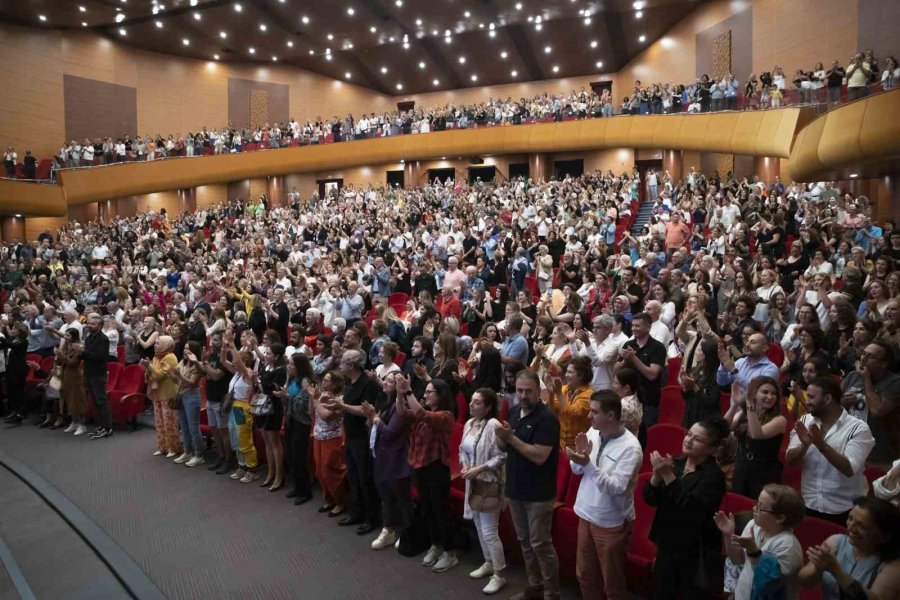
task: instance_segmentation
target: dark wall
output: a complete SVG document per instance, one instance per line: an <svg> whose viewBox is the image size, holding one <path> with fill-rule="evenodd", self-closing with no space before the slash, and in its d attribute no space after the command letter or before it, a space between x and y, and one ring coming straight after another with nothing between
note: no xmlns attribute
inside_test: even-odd
<svg viewBox="0 0 900 600"><path fill-rule="evenodd" d="M859 0L859 21L858 30L860 51L872 49L879 60L879 68L884 69L884 59L888 56L897 56L900 51L898 44L898 23L900 23L900 3L895 0ZM842 61L846 61L850 57L835 57Z"/></svg>
<svg viewBox="0 0 900 600"><path fill-rule="evenodd" d="M233 78L228 78L228 118L232 125L238 128L250 127L251 121L251 91L266 91L267 99L266 115L263 120L269 123L286 122L290 119L289 98L289 86L285 84L280 84Z"/></svg>
<svg viewBox="0 0 900 600"><path fill-rule="evenodd" d="M137 112L136 89L68 75L64 75L64 100L66 141L76 140L82 141L86 138L108 137L117 138L127 134L133 136L137 135ZM58 139L57 144L63 141Z"/></svg>
<svg viewBox="0 0 900 600"><path fill-rule="evenodd" d="M696 74L699 78L703 73L711 75L715 72L714 42L717 35L731 30L731 70L739 81L742 87L746 82L746 78L752 71L752 58L753 24L752 7L742 11L696 35Z"/></svg>

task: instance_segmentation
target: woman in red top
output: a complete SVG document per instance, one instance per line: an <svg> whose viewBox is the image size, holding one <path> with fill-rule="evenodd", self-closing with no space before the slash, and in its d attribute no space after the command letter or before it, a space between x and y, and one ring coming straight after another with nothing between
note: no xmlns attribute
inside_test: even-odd
<svg viewBox="0 0 900 600"><path fill-rule="evenodd" d="M447 519L450 495L450 440L454 423L454 398L449 384L439 379L432 379L426 387L424 405L412 394L408 377L396 377L398 398L403 397L407 402L397 402L398 411L405 417L413 420L409 438L409 462L414 470L414 481L419 494L419 500L424 509L431 545L423 560L423 565L431 567L434 572L444 572L457 565L458 561L451 547L450 531Z"/></svg>

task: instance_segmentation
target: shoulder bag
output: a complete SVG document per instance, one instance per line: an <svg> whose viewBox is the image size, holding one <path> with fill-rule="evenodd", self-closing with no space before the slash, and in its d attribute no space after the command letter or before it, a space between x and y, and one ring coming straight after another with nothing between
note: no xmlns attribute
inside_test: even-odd
<svg viewBox="0 0 900 600"><path fill-rule="evenodd" d="M250 404L250 408L251 414L255 417L265 417L270 415L273 411L272 400L270 396L262 392L261 384L257 381L256 389Z"/></svg>
<svg viewBox="0 0 900 600"><path fill-rule="evenodd" d="M475 478L470 481L469 505L472 510L478 512L499 512L503 507L503 503L502 485L500 481L486 481ZM477 456L478 446L485 429L489 426L489 422L486 422L475 441L474 450L474 461L477 465Z"/></svg>

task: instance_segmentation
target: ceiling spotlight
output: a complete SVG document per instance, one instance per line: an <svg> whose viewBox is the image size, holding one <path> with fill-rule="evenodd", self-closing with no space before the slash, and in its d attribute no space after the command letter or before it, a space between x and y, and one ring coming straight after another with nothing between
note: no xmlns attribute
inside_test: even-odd
<svg viewBox="0 0 900 600"><path fill-rule="evenodd" d="M464 14L465 18L470 18L471 16L471 15L470 11L465 11Z"/></svg>
<svg viewBox="0 0 900 600"><path fill-rule="evenodd" d="M395 38L396 39L394 36L390 36L388 39L391 43L395 42Z"/></svg>
<svg viewBox="0 0 900 600"><path fill-rule="evenodd" d="M88 27L88 23L87 22L83 22L80 24L84 27Z"/></svg>
<svg viewBox="0 0 900 600"><path fill-rule="evenodd" d="M303 24L308 24L310 21L309 17L305 15L303 16L302 16L301 20Z"/></svg>
<svg viewBox="0 0 900 600"><path fill-rule="evenodd" d="M191 5L189 6L195 6L198 4L198 0L190 0L189 4Z"/></svg>
<svg viewBox="0 0 900 600"><path fill-rule="evenodd" d="M193 18L198 21L202 18L200 13L198 12L194 12L193 14Z"/></svg>
<svg viewBox="0 0 900 600"><path fill-rule="evenodd" d="M162 28L164 27L163 22L158 20L155 22L156 27L161 29Z"/></svg>
<svg viewBox="0 0 900 600"><path fill-rule="evenodd" d="M858 174L856 173L850 173L849 176L851 178L857 178L858 176Z"/></svg>
<svg viewBox="0 0 900 600"><path fill-rule="evenodd" d="M415 23L417 26L421 26L423 23L422 19L416 19Z"/></svg>
<svg viewBox="0 0 900 600"><path fill-rule="evenodd" d="M278 61L278 57L276 56L272 56L272 60L273 62L277 62Z"/></svg>
<svg viewBox="0 0 900 600"><path fill-rule="evenodd" d="M350 72L346 72L344 75L346 79L351 79L351 74Z"/></svg>
<svg viewBox="0 0 900 600"><path fill-rule="evenodd" d="M260 31L265 32L267 31L267 25L265 24L260 24L259 27Z"/></svg>
<svg viewBox="0 0 900 600"><path fill-rule="evenodd" d="M255 54L255 52L256 52L254 47L250 47L248 50L249 53L251 54Z"/></svg>
<svg viewBox="0 0 900 600"><path fill-rule="evenodd" d="M530 15L527 17L527 21L529 22L533 22L534 18L534 17Z"/></svg>
<svg viewBox="0 0 900 600"><path fill-rule="evenodd" d="M637 19L641 19L643 15L643 13L642 11L638 11L634 14Z"/></svg>
<svg viewBox="0 0 900 600"><path fill-rule="evenodd" d="M332 56L331 54L327 54L326 53L325 58L327 61L331 61L332 60Z"/></svg>
<svg viewBox="0 0 900 600"><path fill-rule="evenodd" d="M293 41L290 40L286 42L287 47L292 48L294 45Z"/></svg>
<svg viewBox="0 0 900 600"><path fill-rule="evenodd" d="M125 14L124 13L120 13L115 16L115 23L119 23L125 20L126 18ZM46 21L46 17L42 15L41 14L42 20Z"/></svg>
<svg viewBox="0 0 900 600"><path fill-rule="evenodd" d="M460 56L458 60L460 64L465 64L466 60L467 59L463 56Z"/></svg>
<svg viewBox="0 0 900 600"><path fill-rule="evenodd" d="M403 1L401 0L395 0L395 6L400 7L404 6L403 5Z"/></svg>
<svg viewBox="0 0 900 600"><path fill-rule="evenodd" d="M227 37L227 33L224 31L220 31L219 33L219 37L222 39L226 39Z"/></svg>
<svg viewBox="0 0 900 600"><path fill-rule="evenodd" d="M516 10L517 10L521 11L523 7L522 3L520 2L515 5Z"/></svg>
<svg viewBox="0 0 900 600"><path fill-rule="evenodd" d="M642 43L646 41L646 37L645 35L641 35L640 37L639 35L638 41Z"/></svg>
<svg viewBox="0 0 900 600"><path fill-rule="evenodd" d="M403 44L403 48L408 50L410 48L410 44L408 42L404 42Z"/></svg>
<svg viewBox="0 0 900 600"><path fill-rule="evenodd" d="M518 74L517 70L512 70L510 74L511 76L512 77L516 78Z"/></svg>
<svg viewBox="0 0 900 600"><path fill-rule="evenodd" d="M403 88L403 87L402 83L397 83L396 85L396 89L398 90L402 90Z"/></svg>
<svg viewBox="0 0 900 600"><path fill-rule="evenodd" d="M452 41L452 37L448 36L444 38L445 42L445 43L450 44Z"/></svg>
<svg viewBox="0 0 900 600"><path fill-rule="evenodd" d="M542 29L542 24L539 23L535 25L535 29L538 31L541 31Z"/></svg>
<svg viewBox="0 0 900 600"><path fill-rule="evenodd" d="M347 42L345 49L353 49L354 46L353 43L349 42Z"/></svg>
<svg viewBox="0 0 900 600"><path fill-rule="evenodd" d="M236 3L234 6L234 10L237 12L241 12L242 10L242 6L240 3Z"/></svg>
<svg viewBox="0 0 900 600"><path fill-rule="evenodd" d="M40 16L39 14L39 19L41 22L45 22L47 21L47 17L45 15L41 14Z"/></svg>
<svg viewBox="0 0 900 600"><path fill-rule="evenodd" d="M508 58L508 54L506 51L502 51L500 54L500 56L503 60L504 59Z"/></svg>
<svg viewBox="0 0 900 600"><path fill-rule="evenodd" d="M559 71L559 67L558 65L554 65L552 68L552 70L554 73L558 73Z"/></svg>
<svg viewBox="0 0 900 600"><path fill-rule="evenodd" d="M635 1L633 4L633 8L636 10L641 10L645 7L645 2L641 1Z"/></svg>
<svg viewBox="0 0 900 600"><path fill-rule="evenodd" d="M421 63L420 61L418 65L420 69L425 69L426 65L426 64L423 60Z"/></svg>
<svg viewBox="0 0 900 600"><path fill-rule="evenodd" d="M439 81L438 79L434 79L432 83L433 83L434 86L438 86L440 82Z"/></svg>
<svg viewBox="0 0 900 600"><path fill-rule="evenodd" d="M79 11L83 13L87 11L87 9L83 6L79 6Z"/></svg>
<svg viewBox="0 0 900 600"><path fill-rule="evenodd" d="M19 218L23 217L22 216L22 214L18 213L17 212L14 216L14 217Z"/></svg>
<svg viewBox="0 0 900 600"><path fill-rule="evenodd" d="M584 23L585 25L589 25L593 22L592 21L591 17L585 17L584 19Z"/></svg>
<svg viewBox="0 0 900 600"><path fill-rule="evenodd" d="M330 41L334 39L334 38L333 34L329 33L327 36L327 39Z"/></svg>
<svg viewBox="0 0 900 600"><path fill-rule="evenodd" d="M311 49L308 51L309 55L313 55L315 54L314 50Z"/></svg>
<svg viewBox="0 0 900 600"><path fill-rule="evenodd" d="M387 67L386 66L382 66L380 70L382 74L386 74L388 71Z"/></svg>
<svg viewBox="0 0 900 600"><path fill-rule="evenodd" d="M377 32L377 28L375 26L371 26L369 30L370 30L370 32L374 34L375 33Z"/></svg>
<svg viewBox="0 0 900 600"><path fill-rule="evenodd" d="M350 7L347 9L347 13L349 16L353 16L355 13L355 12L354 8Z"/></svg>
<svg viewBox="0 0 900 600"><path fill-rule="evenodd" d="M544 49L545 54L550 54L552 51L552 47L548 45L549 46L545 46Z"/></svg>
<svg viewBox="0 0 900 600"><path fill-rule="evenodd" d="M217 54L214 54L213 57L214 60L218 61L220 58L221 57Z"/></svg>
<svg viewBox="0 0 900 600"><path fill-rule="evenodd" d="M330 55L331 54L331 50L330 48L326 48L325 53L326 55Z"/></svg>
<svg viewBox="0 0 900 600"><path fill-rule="evenodd" d="M598 69L603 67L603 62L601 61L597 61L595 64Z"/></svg>
<svg viewBox="0 0 900 600"><path fill-rule="evenodd" d="M597 48L598 46L598 42L597 40L593 40L590 45L592 49L593 48Z"/></svg>
<svg viewBox="0 0 900 600"><path fill-rule="evenodd" d="M496 31L492 30L490 31L489 32L489 37L491 38L495 38L496 36Z"/></svg>
<svg viewBox="0 0 900 600"><path fill-rule="evenodd" d="M124 37L125 35L126 37L126 31L124 28L120 28L118 31L119 35Z"/></svg>
<svg viewBox="0 0 900 600"><path fill-rule="evenodd" d="M478 76L476 74L472 74L474 75L471 75L470 80L474 82L478 80Z"/></svg>
<svg viewBox="0 0 900 600"><path fill-rule="evenodd" d="M543 19L543 17L542 16L539 16L535 17L535 22L539 24L542 23Z"/></svg>
<svg viewBox="0 0 900 600"><path fill-rule="evenodd" d="M439 31L435 29L431 31L433 36L437 36L439 35Z"/></svg>

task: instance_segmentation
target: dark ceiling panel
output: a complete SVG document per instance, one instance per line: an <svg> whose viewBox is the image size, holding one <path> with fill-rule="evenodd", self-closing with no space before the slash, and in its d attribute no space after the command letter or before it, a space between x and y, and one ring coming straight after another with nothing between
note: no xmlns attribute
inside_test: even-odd
<svg viewBox="0 0 900 600"><path fill-rule="evenodd" d="M561 77L589 75L620 69L705 0L610 0L586 2L581 0L340 0L87 0L0 0L0 19L29 26L62 29L94 29L122 43L151 51L204 59L231 62L288 64L390 94L406 94Z"/></svg>

